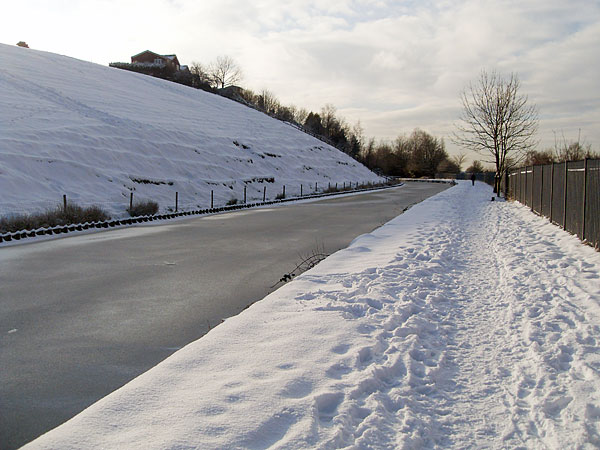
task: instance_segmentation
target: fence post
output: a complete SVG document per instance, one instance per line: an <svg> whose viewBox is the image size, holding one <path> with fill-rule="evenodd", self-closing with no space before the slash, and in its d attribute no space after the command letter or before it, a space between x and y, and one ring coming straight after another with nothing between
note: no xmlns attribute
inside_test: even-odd
<svg viewBox="0 0 600 450"><path fill-rule="evenodd" d="M66 194L63 194L63 211L66 212L67 208L67 198Z"/></svg>
<svg viewBox="0 0 600 450"><path fill-rule="evenodd" d="M133 208L133 195L134 195L132 191L130 194L130 196L129 209L132 210Z"/></svg>
<svg viewBox="0 0 600 450"><path fill-rule="evenodd" d="M318 182L315 182L315 192L318 192Z"/></svg>
<svg viewBox="0 0 600 450"><path fill-rule="evenodd" d="M303 186L301 183L300 190L300 195L302 198L303 194Z"/></svg>
<svg viewBox="0 0 600 450"><path fill-rule="evenodd" d="M530 166L532 167L531 174L532 172L531 181L531 193L530 200L531 204L530 205L531 211L534 211L534 200L533 202L534 195L535 177L534 170L534 166Z"/></svg>
<svg viewBox="0 0 600 450"><path fill-rule="evenodd" d="M211 204L210 208L213 209L214 205L214 192L215 191L211 190Z"/></svg>
<svg viewBox="0 0 600 450"><path fill-rule="evenodd" d="M550 210L549 214L550 222L552 222L553 205L554 199L553 201L554 193L554 174L555 164L556 163L552 162L551 171L551 176L550 197Z"/></svg>
<svg viewBox="0 0 600 450"><path fill-rule="evenodd" d="M283 190L282 195L283 195L283 199L285 199L286 195L285 190L286 192L286 188L284 184L283 186Z"/></svg>
<svg viewBox="0 0 600 450"><path fill-rule="evenodd" d="M586 218L587 186L588 162L587 156L584 160L584 171L583 190L583 194L582 217L582 223L581 240L585 242L585 234L586 228L585 226Z"/></svg>
<svg viewBox="0 0 600 450"><path fill-rule="evenodd" d="M521 197L523 205L526 205L526 203L527 195L526 197L527 191L527 180L528 182L527 175L527 166L525 166L524 173L524 188Z"/></svg>
<svg viewBox="0 0 600 450"><path fill-rule="evenodd" d="M176 190L175 197L175 212L179 211L178 210L178 193Z"/></svg>
<svg viewBox="0 0 600 450"><path fill-rule="evenodd" d="M563 202L563 229L566 230L566 226L567 204L567 189L568 183L567 185L568 171L568 160L563 163L565 164L564 169L564 181Z"/></svg>
<svg viewBox="0 0 600 450"><path fill-rule="evenodd" d="M248 187L244 186L244 204L248 203L247 202L247 188Z"/></svg>
<svg viewBox="0 0 600 450"><path fill-rule="evenodd" d="M263 202L267 201L266 200L266 186L264 186L263 189Z"/></svg>
<svg viewBox="0 0 600 450"><path fill-rule="evenodd" d="M543 215L543 200L544 180L544 166L541 166L541 178L540 185L541 183L540 192L540 212L539 210L540 215Z"/></svg>

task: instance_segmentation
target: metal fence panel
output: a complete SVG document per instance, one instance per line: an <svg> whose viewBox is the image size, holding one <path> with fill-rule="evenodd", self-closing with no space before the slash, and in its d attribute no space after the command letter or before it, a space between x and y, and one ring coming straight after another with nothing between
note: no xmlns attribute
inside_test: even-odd
<svg viewBox="0 0 600 450"><path fill-rule="evenodd" d="M550 217L551 210L552 192L553 194L552 183L553 174L552 171L552 164L542 166L542 176L541 201L541 214L547 217Z"/></svg>
<svg viewBox="0 0 600 450"><path fill-rule="evenodd" d="M585 239L597 248L600 248L600 160L588 160L587 165L586 193L585 230Z"/></svg>
<svg viewBox="0 0 600 450"><path fill-rule="evenodd" d="M509 197L514 199L518 199L519 198L520 176L520 170L515 170L510 173L509 180Z"/></svg>
<svg viewBox="0 0 600 450"><path fill-rule="evenodd" d="M553 178L553 187L552 210L551 221L561 226L563 225L564 203L564 185L565 163L561 163L559 164L555 164Z"/></svg>
<svg viewBox="0 0 600 450"><path fill-rule="evenodd" d="M583 195L584 173L584 161L568 162L567 177L566 212L566 222L565 229L571 233L581 235L583 222Z"/></svg>
<svg viewBox="0 0 600 450"><path fill-rule="evenodd" d="M532 167L532 200L531 206L534 211L541 214L542 210L541 201L541 197L543 186L543 176L542 172L543 166L540 165Z"/></svg>
<svg viewBox="0 0 600 450"><path fill-rule="evenodd" d="M515 170L510 174L509 197L531 207L535 211L549 218L554 223L577 235L597 249L600 249L600 159L590 160L527 167Z"/></svg>

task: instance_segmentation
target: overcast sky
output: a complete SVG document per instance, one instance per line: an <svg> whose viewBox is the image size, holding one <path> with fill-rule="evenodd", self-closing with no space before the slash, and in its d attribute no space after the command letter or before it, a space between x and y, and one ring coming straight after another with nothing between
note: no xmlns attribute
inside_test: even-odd
<svg viewBox="0 0 600 450"><path fill-rule="evenodd" d="M540 111L539 148L553 147L555 137L577 140L580 129L582 139L600 151L600 0L441 0L437 1L335 0L210 0L31 0L1 2L0 43L11 44L26 40L30 47L104 64L115 61L129 61L131 56L147 49L163 54L177 54L181 64L208 63L220 55L231 55L245 71L242 86L258 91L266 87L284 103L317 111L330 102L351 125L360 120L367 136L388 140L419 127L445 140L451 153L461 151L448 141L460 112L460 91L471 81L475 81L482 69L518 74L524 92Z"/></svg>

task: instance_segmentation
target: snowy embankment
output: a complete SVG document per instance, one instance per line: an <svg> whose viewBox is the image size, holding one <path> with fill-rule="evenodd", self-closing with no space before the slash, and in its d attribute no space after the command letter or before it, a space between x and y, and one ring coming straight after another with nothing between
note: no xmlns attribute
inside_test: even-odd
<svg viewBox="0 0 600 450"><path fill-rule="evenodd" d="M61 426L31 443L27 448L346 448L490 447L495 448L572 448L600 446L600 254L518 204L490 201L491 189L482 184L462 183L414 207L371 234L358 237L350 247L335 254L311 270L217 328Z"/></svg>
<svg viewBox="0 0 600 450"><path fill-rule="evenodd" d="M152 200L159 203L162 212L174 208L177 191L179 211L210 208L212 190L214 194L214 206L221 206L234 199L242 201L245 189L247 202L275 198L285 186L287 196L306 194L338 184L378 182L383 180L342 152L325 143L267 115L220 96L144 75L90 63L55 54L0 44L0 216L44 210L62 204L63 195L81 206L99 205L115 218L125 216L132 192L136 201Z"/></svg>

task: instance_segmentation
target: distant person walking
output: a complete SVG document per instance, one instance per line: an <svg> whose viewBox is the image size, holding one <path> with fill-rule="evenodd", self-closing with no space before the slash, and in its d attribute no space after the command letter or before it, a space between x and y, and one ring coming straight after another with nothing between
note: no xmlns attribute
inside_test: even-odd
<svg viewBox="0 0 600 450"><path fill-rule="evenodd" d="M475 173L472 173L470 178L472 182L472 186L474 186L476 177Z"/></svg>

